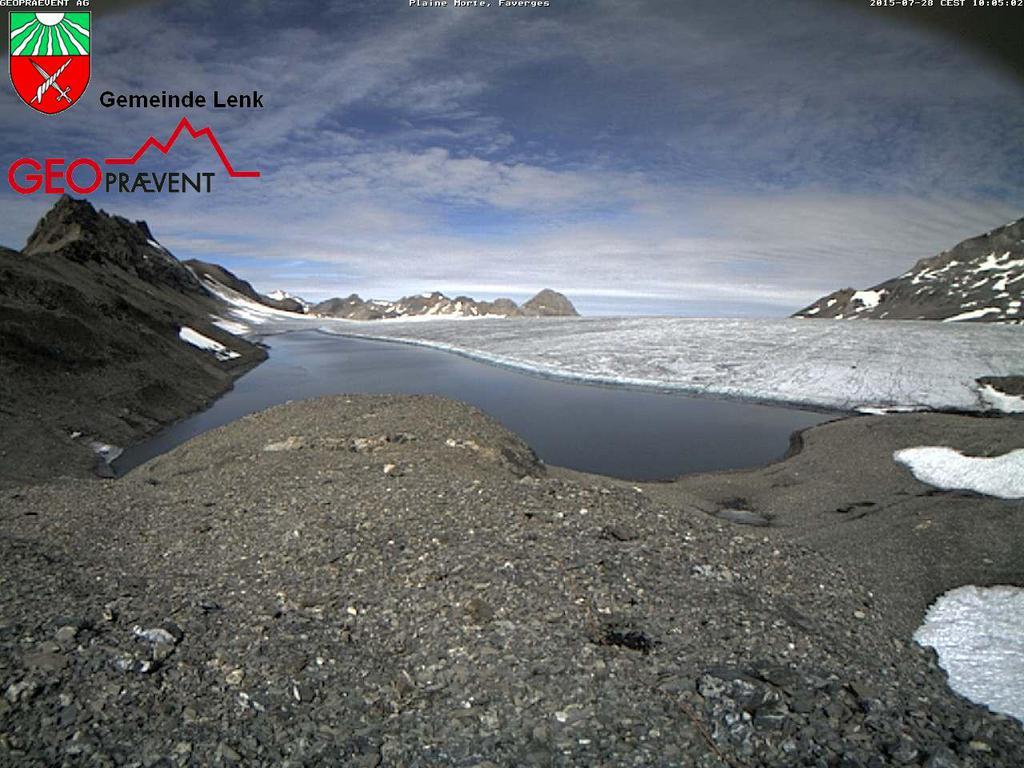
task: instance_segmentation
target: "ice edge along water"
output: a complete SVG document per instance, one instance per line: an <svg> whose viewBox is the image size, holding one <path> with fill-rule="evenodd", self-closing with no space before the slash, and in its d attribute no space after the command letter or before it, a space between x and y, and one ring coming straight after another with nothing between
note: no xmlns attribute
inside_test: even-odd
<svg viewBox="0 0 1024 768"><path fill-rule="evenodd" d="M985 376L1024 375L1024 332L1017 326L898 321L855 324L785 319L756 320L661 318L571 318L518 320L465 318L455 321L420 318L360 322L333 318L304 316L259 305L221 286L205 282L210 291L233 306L229 313L257 335L307 329L361 338L400 342L439 349L497 365L557 379L844 410L860 409L873 413L937 409L971 411L1002 410L1009 401L983 396L975 379Z"/></svg>

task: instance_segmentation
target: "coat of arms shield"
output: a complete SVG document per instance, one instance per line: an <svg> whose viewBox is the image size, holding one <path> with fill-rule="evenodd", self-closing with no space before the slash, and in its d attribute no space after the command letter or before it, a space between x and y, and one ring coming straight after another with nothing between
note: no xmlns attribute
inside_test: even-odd
<svg viewBox="0 0 1024 768"><path fill-rule="evenodd" d="M70 107L83 95L90 78L91 12L46 13L10 12L9 17L9 67L11 80L20 98L33 109L46 114L56 114Z"/></svg>

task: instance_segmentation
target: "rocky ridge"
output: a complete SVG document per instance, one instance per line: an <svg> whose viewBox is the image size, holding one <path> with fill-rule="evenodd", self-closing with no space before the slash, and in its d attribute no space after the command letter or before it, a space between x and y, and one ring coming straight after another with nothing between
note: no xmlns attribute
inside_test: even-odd
<svg viewBox="0 0 1024 768"><path fill-rule="evenodd" d="M191 259L183 262L199 280L210 280L231 289L251 300L272 308L290 312L303 313L307 311L308 305L301 300L281 292L275 292L276 295L264 295L256 291L252 284L236 275L225 267L196 259Z"/></svg>
<svg viewBox="0 0 1024 768"><path fill-rule="evenodd" d="M426 316L467 317L487 316L526 317L578 316L576 309L564 295L550 289L544 289L520 306L509 298L499 298L492 302L475 300L466 296L450 298L437 291L403 298L393 302L382 300L365 300L356 294L343 298L332 298L311 307L310 313L354 320L370 320Z"/></svg>
<svg viewBox="0 0 1024 768"><path fill-rule="evenodd" d="M0 405L0 465L0 482L49 478L58 473L81 474L94 463L97 451L109 452L205 405L232 385L233 379L266 357L262 349L223 331L210 321L224 307L205 290L200 281L154 238L148 226L96 210L90 203L65 196L39 221L23 250L0 249L0 390L5 394ZM182 334L206 346L201 348L184 340Z"/></svg>
<svg viewBox="0 0 1024 768"><path fill-rule="evenodd" d="M1024 323L1024 218L979 236L966 240L936 256L920 260L906 273L865 290L843 289L828 295L795 313L793 317L849 319L932 320L967 322Z"/></svg>

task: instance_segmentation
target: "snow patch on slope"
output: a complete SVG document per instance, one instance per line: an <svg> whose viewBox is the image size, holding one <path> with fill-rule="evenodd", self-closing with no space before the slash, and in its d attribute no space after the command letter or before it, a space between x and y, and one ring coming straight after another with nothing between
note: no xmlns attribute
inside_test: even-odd
<svg viewBox="0 0 1024 768"><path fill-rule="evenodd" d="M1002 312L1001 308L992 307L987 308L972 310L961 313L951 317L945 318L941 321L944 323L967 321L980 318L993 313L997 314Z"/></svg>
<svg viewBox="0 0 1024 768"><path fill-rule="evenodd" d="M861 311L865 309L871 309L877 307L885 293L884 289L880 291L872 290L859 290L854 293L852 297L852 301L859 302L863 305L856 311Z"/></svg>
<svg viewBox="0 0 1024 768"><path fill-rule="evenodd" d="M205 351L210 351L219 361L225 361L240 357L239 353L229 349L219 342L206 336L192 328L186 326L179 329L179 338L183 341Z"/></svg>
<svg viewBox="0 0 1024 768"><path fill-rule="evenodd" d="M980 587L964 585L939 597L929 610L922 625L913 636L917 643L935 648L941 665L948 673L950 686L960 694L995 711L1007 714L1024 721L1024 589L1011 586Z"/></svg>
<svg viewBox="0 0 1024 768"><path fill-rule="evenodd" d="M987 495L1008 499L1024 498L1024 449L1018 449L997 457L976 457L966 456L951 447L927 446L904 449L894 453L894 460L908 467L917 479L924 483L944 489L968 490Z"/></svg>
<svg viewBox="0 0 1024 768"><path fill-rule="evenodd" d="M1002 392L987 384L980 388L979 393L981 397L991 408L1007 413L1024 413L1024 397L1009 394Z"/></svg>
<svg viewBox="0 0 1024 768"><path fill-rule="evenodd" d="M250 332L251 328L245 324L225 319L215 315L212 318L212 324L231 334L241 336Z"/></svg>

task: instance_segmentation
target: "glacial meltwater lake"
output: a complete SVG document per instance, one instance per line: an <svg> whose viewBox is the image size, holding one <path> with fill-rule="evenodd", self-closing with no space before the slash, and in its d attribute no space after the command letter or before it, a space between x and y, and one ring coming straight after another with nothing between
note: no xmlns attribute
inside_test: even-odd
<svg viewBox="0 0 1024 768"><path fill-rule="evenodd" d="M634 480L668 479L687 473L759 466L784 457L792 432L839 417L838 413L552 380L471 360L456 354L398 343L361 340L309 331L273 335L263 340L270 347L268 360L237 381L234 388L206 410L170 426L148 440L127 449L112 465L120 475L201 433L260 410L289 401L340 393L435 394L473 404L523 438L547 464Z"/></svg>

